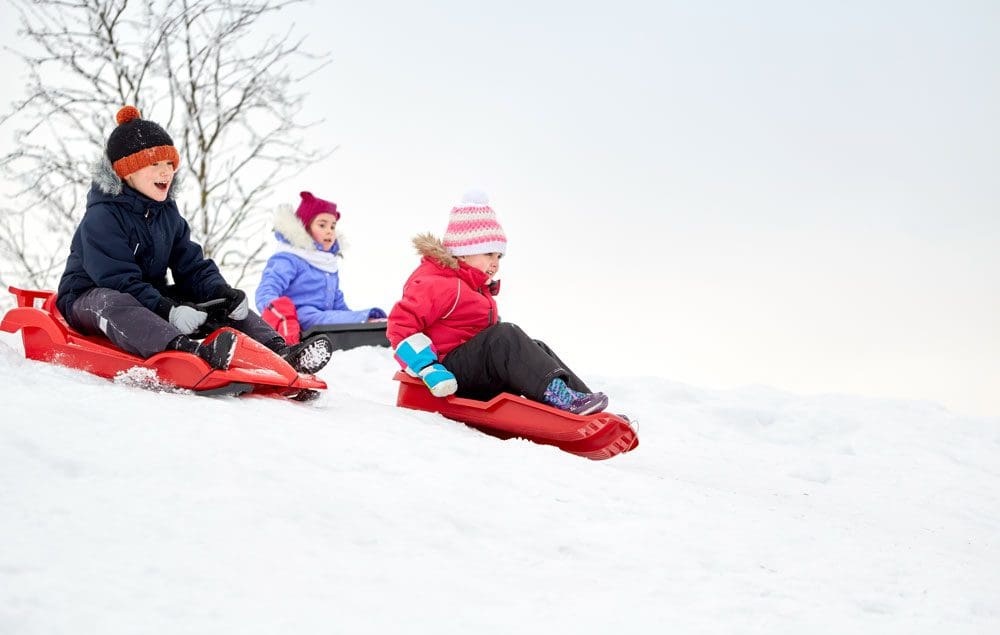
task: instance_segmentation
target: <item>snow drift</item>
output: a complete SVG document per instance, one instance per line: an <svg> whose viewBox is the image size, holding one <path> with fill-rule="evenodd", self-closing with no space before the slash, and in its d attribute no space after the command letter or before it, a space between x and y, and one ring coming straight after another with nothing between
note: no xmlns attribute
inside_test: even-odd
<svg viewBox="0 0 1000 635"><path fill-rule="evenodd" d="M23 359L19 337L1 335L0 349L0 633L513 633L707 633L983 633L1000 631L1000 420L962 417L933 404L830 395L798 396L760 387L729 391L702 390L660 378L587 377L612 397L612 410L638 417L642 445L631 453L598 463L521 440L500 441L434 414L395 408L395 365L387 349L364 348L338 353L321 375L331 389L310 405L255 398L207 398L140 387L142 376L110 382L76 371Z"/></svg>

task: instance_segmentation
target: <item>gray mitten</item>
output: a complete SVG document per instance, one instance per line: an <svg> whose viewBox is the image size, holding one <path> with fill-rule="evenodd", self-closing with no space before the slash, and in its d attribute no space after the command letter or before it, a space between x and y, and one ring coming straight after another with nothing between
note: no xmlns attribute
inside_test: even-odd
<svg viewBox="0 0 1000 635"><path fill-rule="evenodd" d="M185 335L189 335L199 328L207 320L207 313L186 305L178 305L170 309L169 316L169 322Z"/></svg>

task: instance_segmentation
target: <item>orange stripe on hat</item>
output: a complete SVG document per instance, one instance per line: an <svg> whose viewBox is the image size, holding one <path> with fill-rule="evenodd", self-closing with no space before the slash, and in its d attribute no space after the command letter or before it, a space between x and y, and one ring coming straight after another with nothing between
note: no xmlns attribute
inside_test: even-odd
<svg viewBox="0 0 1000 635"><path fill-rule="evenodd" d="M173 161L175 170L179 167L180 161L179 153L174 146L163 145L144 149L116 161L112 164L114 170L119 177L123 179L136 171L160 161Z"/></svg>

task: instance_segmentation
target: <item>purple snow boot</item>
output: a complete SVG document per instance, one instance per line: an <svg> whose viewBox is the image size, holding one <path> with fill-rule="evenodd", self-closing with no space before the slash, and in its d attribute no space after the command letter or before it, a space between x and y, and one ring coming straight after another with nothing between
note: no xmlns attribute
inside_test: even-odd
<svg viewBox="0 0 1000 635"><path fill-rule="evenodd" d="M561 378L554 378L546 388L543 398L544 402L561 410L581 415L591 414L603 411L608 405L608 397L601 392L593 393L583 393L570 389Z"/></svg>
<svg viewBox="0 0 1000 635"><path fill-rule="evenodd" d="M566 410L578 415L587 415L601 412L607 408L609 401L607 396L603 392L589 393L584 393L579 397L572 400Z"/></svg>

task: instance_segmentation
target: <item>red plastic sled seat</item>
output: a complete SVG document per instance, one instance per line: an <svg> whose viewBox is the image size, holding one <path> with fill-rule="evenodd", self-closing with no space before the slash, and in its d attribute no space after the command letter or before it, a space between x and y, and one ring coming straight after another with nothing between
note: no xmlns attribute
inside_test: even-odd
<svg viewBox="0 0 1000 635"><path fill-rule="evenodd" d="M399 384L396 406L438 413L450 419L462 422L486 433L503 439L519 437L541 444L556 446L567 452L595 460L606 459L631 450L638 446L638 436L626 419L607 412L583 416L568 413L535 401L508 393L503 393L486 402L452 396L443 398L434 397L420 380L400 371L393 376Z"/></svg>
<svg viewBox="0 0 1000 635"><path fill-rule="evenodd" d="M154 370L159 380L165 384L207 395L223 394L236 395L251 393L261 395L306 399L315 394L315 390L328 388L325 382L311 375L301 375L279 356L242 333L237 332L238 342L230 368L224 371L214 370L203 360L195 355L176 351L164 351L145 360L116 348L107 338L85 336L72 329L55 308L55 293L51 291L27 290L9 287L17 299L18 306L4 314L0 329L12 333L21 330L26 358L83 370L102 377L111 378L132 368L142 367ZM210 342L221 330L205 339ZM41 308L34 307L37 300L42 300Z"/></svg>

